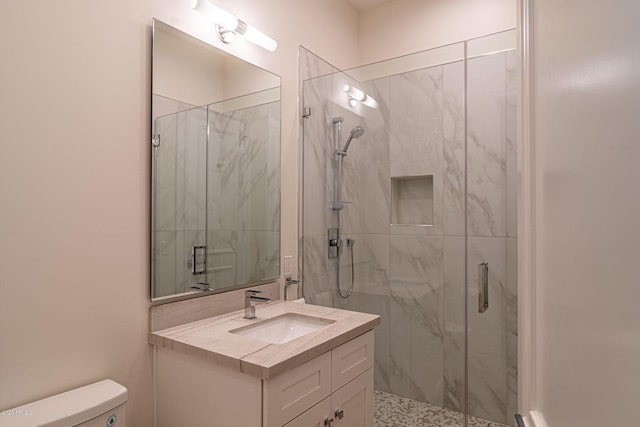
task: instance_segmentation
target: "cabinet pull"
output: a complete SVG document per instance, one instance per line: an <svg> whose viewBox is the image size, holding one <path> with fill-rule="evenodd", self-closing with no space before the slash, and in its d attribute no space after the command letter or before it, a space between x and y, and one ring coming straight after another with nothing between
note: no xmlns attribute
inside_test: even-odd
<svg viewBox="0 0 640 427"><path fill-rule="evenodd" d="M325 418L324 423L325 426L332 427L333 425L334 419L332 418L327 418L329 417Z"/></svg>
<svg viewBox="0 0 640 427"><path fill-rule="evenodd" d="M334 415L338 420L342 420L344 417L344 410L336 410Z"/></svg>

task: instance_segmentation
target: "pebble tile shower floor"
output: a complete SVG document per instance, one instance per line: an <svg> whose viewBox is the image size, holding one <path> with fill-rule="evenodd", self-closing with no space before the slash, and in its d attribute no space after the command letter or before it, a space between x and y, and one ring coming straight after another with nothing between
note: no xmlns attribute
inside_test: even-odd
<svg viewBox="0 0 640 427"><path fill-rule="evenodd" d="M464 421L464 417L462 413L446 409L436 406L376 390L374 393L374 427L463 427ZM474 417L470 417L469 427L487 427L489 421ZM509 427L502 424L492 423L492 427Z"/></svg>

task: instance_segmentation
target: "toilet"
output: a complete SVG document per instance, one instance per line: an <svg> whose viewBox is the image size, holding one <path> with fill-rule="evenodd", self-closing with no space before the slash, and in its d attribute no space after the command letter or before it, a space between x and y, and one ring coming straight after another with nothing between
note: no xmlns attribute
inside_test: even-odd
<svg viewBox="0 0 640 427"><path fill-rule="evenodd" d="M0 412L0 427L70 427L74 426L83 427L125 427L127 389L114 381L108 379L11 409Z"/></svg>

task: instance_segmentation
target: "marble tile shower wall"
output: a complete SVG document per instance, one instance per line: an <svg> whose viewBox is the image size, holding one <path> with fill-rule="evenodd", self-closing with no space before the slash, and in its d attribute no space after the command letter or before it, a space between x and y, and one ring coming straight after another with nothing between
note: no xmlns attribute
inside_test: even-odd
<svg viewBox="0 0 640 427"><path fill-rule="evenodd" d="M468 164L469 305L478 304L474 272L478 263L489 262L491 309L481 316L471 310L469 361L470 406L472 415L504 423L515 413L517 396L516 228L515 217L515 53L507 52L468 61L468 158L465 157L464 96L464 63L458 62L382 78L360 84L365 91L379 102L377 112L357 115L332 101L346 77L340 72L306 80L303 85L303 105L312 107L312 116L304 120L303 221L302 252L305 295L310 302L380 314L384 321L376 331L376 358L375 381L377 389L460 411L464 409L464 368L465 159ZM344 301L335 292L337 261L327 258L327 228L336 226L336 213L332 210L335 163L331 121L335 116L344 116L343 139L357 123L366 128L365 135L352 143L344 164L343 198L349 202L341 213L343 237L356 238L354 296ZM391 178L433 175L433 222L430 226L390 225ZM340 261L340 279L343 292L349 288L349 253L346 247Z"/></svg>
<svg viewBox="0 0 640 427"><path fill-rule="evenodd" d="M267 277L277 277L279 273L279 168L280 112L279 101L232 112L218 113L203 107L163 117L157 120L157 132L161 134L161 148L156 158L158 174L156 186L157 192L156 224L158 244L156 270L157 285L161 295L187 291L194 283L205 280L203 275L191 275L191 247L207 243L207 281L215 287L248 282ZM210 137L207 145L207 116L209 121Z"/></svg>
<svg viewBox="0 0 640 427"><path fill-rule="evenodd" d="M217 286L226 286L236 283L246 283L279 275L280 185L279 179L280 155L279 147L280 135L280 102L274 102L231 112L209 114L211 143L208 153L209 158L207 228L209 278Z"/></svg>
<svg viewBox="0 0 640 427"><path fill-rule="evenodd" d="M157 118L155 132L161 136L161 146L155 150L156 171L155 183L156 193L156 261L155 265L156 295L165 295L183 292L198 281L198 277L190 274L191 264L191 247L204 243L206 190L205 182L206 172L206 125L207 111L206 107L199 107Z"/></svg>

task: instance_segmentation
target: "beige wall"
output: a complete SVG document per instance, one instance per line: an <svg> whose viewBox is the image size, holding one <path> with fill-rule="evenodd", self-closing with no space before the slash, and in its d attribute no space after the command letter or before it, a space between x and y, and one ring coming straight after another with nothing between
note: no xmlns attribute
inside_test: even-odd
<svg viewBox="0 0 640 427"><path fill-rule="evenodd" d="M577 427L638 425L638 384L640 380L640 288L638 262L640 251L640 146L639 142L640 128L640 64L638 52L640 4L634 0L615 1L615 7L606 2L540 0L533 2L532 52L535 68L534 116L536 209L535 214L536 343L535 368L537 389L534 408L542 411L549 426Z"/></svg>
<svg viewBox="0 0 640 427"><path fill-rule="evenodd" d="M172 30L167 30L164 25L159 24L155 31L153 51L154 68L152 89L155 94L195 106L201 106L280 86L281 79L275 75L228 54L206 44Z"/></svg>
<svg viewBox="0 0 640 427"><path fill-rule="evenodd" d="M152 16L222 47L222 43L200 25L203 17L189 9L187 0L89 0L29 1L7 0L0 3L0 89L0 128L2 147L0 158L0 378L0 408L7 408L109 376L130 388L129 426L151 426L152 408L151 355L147 341L149 293L150 57ZM307 47L342 69L382 57L418 50L469 37L463 18L456 17L454 12L440 14L437 19L453 19L458 36L445 25L437 26L446 36L429 31L416 38L381 44L380 51L374 54L376 38L366 39L361 57L357 41L376 21L375 10L364 16L359 34L358 13L342 0L220 0L215 3L240 16L277 39L280 48L273 54L243 42L222 48L282 76L282 225L282 255L297 255L298 129L297 93L298 43ZM474 1L452 1L452 7L459 11L472 6ZM491 18L486 33L502 30Z"/></svg>
<svg viewBox="0 0 640 427"><path fill-rule="evenodd" d="M211 47L187 41L183 38L161 30L161 27L156 27L154 38L153 53L154 70L152 88L154 94L192 105L200 106L224 99L225 81L225 58L214 51Z"/></svg>
<svg viewBox="0 0 640 427"><path fill-rule="evenodd" d="M103 378L108 376L130 388L129 426L151 426L152 408L151 354L147 341L149 293L150 56L152 16L195 33L198 16L189 9L187 0L70 0L0 1L0 56L0 127L2 146L0 166L0 410ZM283 165L297 165L297 49L300 42L342 66L355 66L357 14L341 0L243 0L216 2L267 32L281 43L274 54L247 44L235 46L235 53L283 77ZM297 169L289 166L283 168L283 224L296 224ZM283 227L282 254L296 254L296 227ZM337 27L329 36L324 28Z"/></svg>
<svg viewBox="0 0 640 427"><path fill-rule="evenodd" d="M395 0L362 12L361 17L359 36L362 63L368 63L474 38L516 27L516 0Z"/></svg>

